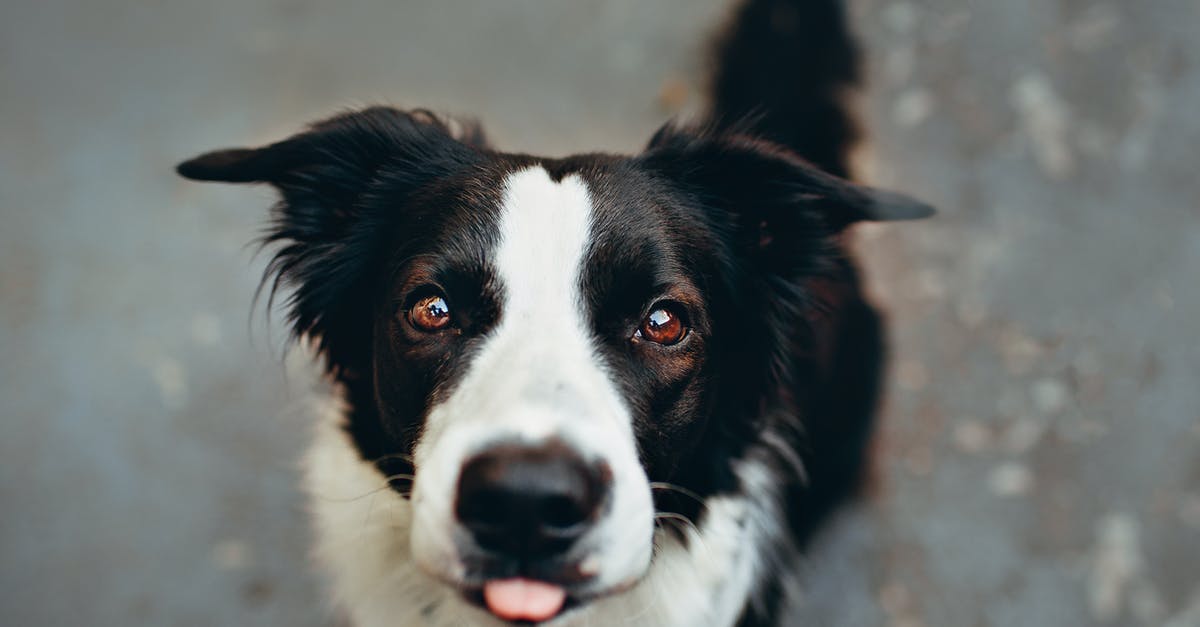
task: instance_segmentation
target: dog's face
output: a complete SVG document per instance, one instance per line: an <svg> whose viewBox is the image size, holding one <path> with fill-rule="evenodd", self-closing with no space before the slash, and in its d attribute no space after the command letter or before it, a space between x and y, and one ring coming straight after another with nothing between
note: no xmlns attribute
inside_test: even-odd
<svg viewBox="0 0 1200 627"><path fill-rule="evenodd" d="M686 442L699 421L708 317L695 273L688 271L686 244L670 237L671 227L652 194L623 198L606 189L606 180L615 181L620 164L599 159L584 170L550 169L539 163L499 160L422 201L427 210L409 218L441 224L390 260L396 269L375 315L373 368L380 404L393 427L406 430L415 465L413 555L427 571L455 585L484 590L488 606L504 602L487 582L520 577L568 588L577 601L632 585L650 561L654 514L646 468L670 463L669 441Z"/></svg>
<svg viewBox="0 0 1200 627"><path fill-rule="evenodd" d="M875 192L823 174L781 149L745 138L663 131L636 157L590 155L554 160L484 150L477 135L456 138L445 124L426 114L372 109L323 122L301 135L263 149L214 152L180 166L193 179L272 183L283 193L272 238L285 243L269 272L295 289L291 312L297 332L315 338L332 371L352 392L351 430L362 453L412 506L411 555L424 571L503 619L539 621L634 585L651 565L657 513L673 508L666 487L688 502L728 488L730 462L756 435L752 417L777 400L777 365L818 294L804 292L807 279L819 280L840 254L836 236L848 223L865 218L918 217L928 208L902 197Z"/></svg>

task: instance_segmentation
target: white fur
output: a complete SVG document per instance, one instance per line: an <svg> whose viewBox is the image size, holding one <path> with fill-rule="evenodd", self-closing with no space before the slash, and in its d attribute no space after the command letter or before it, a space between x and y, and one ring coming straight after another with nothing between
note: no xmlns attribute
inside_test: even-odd
<svg viewBox="0 0 1200 627"><path fill-rule="evenodd" d="M587 185L574 175L555 183L541 167L510 174L502 201L499 240L493 263L502 286L501 316L449 397L431 410L413 456L417 470L411 502L392 491L376 467L363 461L339 425L342 415L337 407L328 409L308 459L308 485L316 521L319 560L333 573L335 597L359 625L497 625L495 618L463 601L453 586L463 575L454 537L457 527L452 507L460 468L469 457L493 444L515 440L535 444L553 436L565 442L586 459L606 462L613 472L612 503L605 516L579 542L575 557L596 568L596 591L626 590L590 603L551 622L555 625L729 625L738 617L762 569L766 540L779 536L773 486L765 461L744 461L737 469L744 486L743 495L708 498L702 527L689 529L687 546L670 534L657 531L649 485L639 461L629 411L595 351L579 286L583 262L589 245L592 211ZM652 542L658 546L651 563Z"/></svg>

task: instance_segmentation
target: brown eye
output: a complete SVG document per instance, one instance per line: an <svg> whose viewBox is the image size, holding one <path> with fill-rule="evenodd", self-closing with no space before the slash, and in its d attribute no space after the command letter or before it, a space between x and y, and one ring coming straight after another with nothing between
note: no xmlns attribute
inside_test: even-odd
<svg viewBox="0 0 1200 627"><path fill-rule="evenodd" d="M409 311L409 318L414 326L421 330L428 331L438 331L450 325L450 311L444 298L436 295L431 295L418 300Z"/></svg>
<svg viewBox="0 0 1200 627"><path fill-rule="evenodd" d="M678 314L669 308L659 307L646 316L637 332L638 337L663 345L673 345L682 340L687 330Z"/></svg>

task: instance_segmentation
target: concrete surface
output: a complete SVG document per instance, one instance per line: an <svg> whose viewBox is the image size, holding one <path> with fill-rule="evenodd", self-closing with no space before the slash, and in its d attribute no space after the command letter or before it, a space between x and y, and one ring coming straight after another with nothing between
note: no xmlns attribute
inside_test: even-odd
<svg viewBox="0 0 1200 627"><path fill-rule="evenodd" d="M173 162L212 147L272 140L342 106L381 101L477 114L505 148L557 153L596 148L632 151L675 109L695 107L702 37L725 11L725 0L566 2L441 0L435 2L179 1L6 0L0 7L0 209L0 625L325 625L335 622L304 559L307 532L294 476L306 429L297 405L315 381L301 354L284 358L278 331L249 309L263 260L249 246L271 200L268 191L191 185L172 177ZM818 625L1200 625L1200 186L1200 5L1193 0L1101 1L854 0L854 15L870 51L872 87L864 107L875 142L864 164L874 179L924 196L944 210L937 221L860 231L873 291L892 309L895 360L873 497L843 518L812 556L798 623Z"/></svg>

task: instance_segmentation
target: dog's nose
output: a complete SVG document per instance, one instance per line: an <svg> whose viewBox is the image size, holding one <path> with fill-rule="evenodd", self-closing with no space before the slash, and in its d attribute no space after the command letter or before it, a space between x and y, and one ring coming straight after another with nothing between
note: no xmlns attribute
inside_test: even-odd
<svg viewBox="0 0 1200 627"><path fill-rule="evenodd" d="M610 472L605 464L588 464L563 443L554 441L540 446L503 445L491 448L469 459L464 465L459 479L456 509L457 518L472 533L480 548L520 558L545 557L564 552L596 520L605 501L611 479Z"/></svg>

